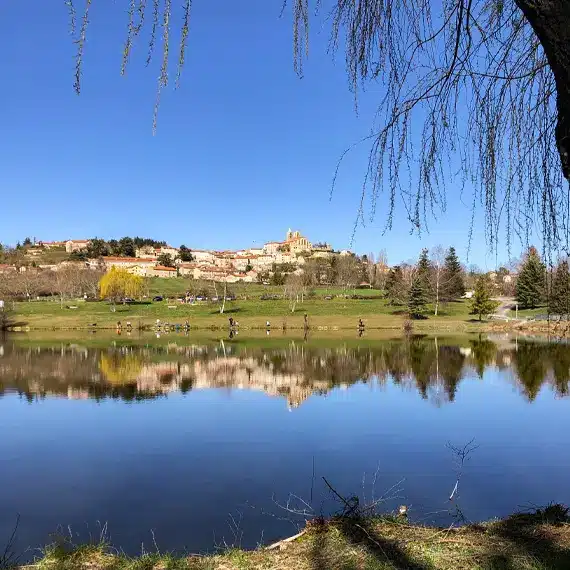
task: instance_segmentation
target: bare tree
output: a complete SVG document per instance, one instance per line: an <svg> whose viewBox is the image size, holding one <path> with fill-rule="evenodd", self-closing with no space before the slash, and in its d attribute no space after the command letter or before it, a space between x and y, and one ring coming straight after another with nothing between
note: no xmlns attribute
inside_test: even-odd
<svg viewBox="0 0 570 570"><path fill-rule="evenodd" d="M304 293L304 284L302 275L298 275L293 272L286 277L284 288L284 296L288 299L290 308L292 313L295 312L296 307L300 300L303 301Z"/></svg>
<svg viewBox="0 0 570 570"><path fill-rule="evenodd" d="M417 267L414 261L410 260L407 262L403 263L400 265L403 277L405 288L408 292L410 290L414 281L417 271Z"/></svg>
<svg viewBox="0 0 570 570"><path fill-rule="evenodd" d="M512 227L525 240L538 217L548 244L568 240L569 212L565 179L570 179L570 9L568 0L466 0L424 1L332 0L331 23L333 52L344 41L347 72L355 94L361 86L373 81L379 96L377 122L364 141L371 145L363 192L371 195L373 212L380 192L386 188L390 227L396 202L402 199L412 226L421 230L426 224L426 216L437 208L445 209L445 166L459 164L462 182L468 179L475 181L473 203L484 203L487 237L494 241L503 215L509 241ZM147 62L151 62L158 39L162 35L162 51L153 124L154 130L162 91L169 83L169 54L177 52L176 85L184 64L189 31L191 0L184 0L178 14L173 14L172 0L124 0L127 28L121 71L124 75L134 43L143 29L149 30ZM294 68L302 76L304 60L308 55L310 13L319 11L320 0L284 0L275 6L292 7ZM82 68L92 1L85 2L83 14L76 14L76 0L66 0L76 48L74 89L80 93ZM171 45L171 24L175 19L182 22L178 50ZM408 167L414 160L418 166L417 175Z"/></svg>
<svg viewBox="0 0 570 570"><path fill-rule="evenodd" d="M367 263L366 270L368 282L371 287L375 285L376 279L377 267L375 263L374 253L370 252L367 257Z"/></svg>
<svg viewBox="0 0 570 570"><path fill-rule="evenodd" d="M341 286L345 291L356 286L358 284L359 268L359 261L352 255L347 255L345 256L339 256L337 264L337 284Z"/></svg>
<svg viewBox="0 0 570 570"><path fill-rule="evenodd" d="M214 294L216 299L219 306L219 313L222 314L224 313L227 294L227 278L224 278L223 284L222 295L218 291L218 283L214 280L212 280L212 285L214 290Z"/></svg>
<svg viewBox="0 0 570 570"><path fill-rule="evenodd" d="M37 296L41 289L41 272L34 268L26 267L15 274L15 285L17 290L17 294L24 296L29 301L30 301Z"/></svg>
<svg viewBox="0 0 570 570"><path fill-rule="evenodd" d="M443 284L446 252L442 245L437 245L430 251L431 269L430 283L433 295L434 303L434 315L437 316L440 304L441 294L443 290Z"/></svg>
<svg viewBox="0 0 570 570"><path fill-rule="evenodd" d="M66 298L71 298L75 290L76 276L76 269L72 266L60 265L57 270L53 272L53 280L54 292L56 292L60 300L60 304L62 307Z"/></svg>
<svg viewBox="0 0 570 570"><path fill-rule="evenodd" d="M381 249L376 259L375 286L382 290L386 290L386 284L389 273L388 259L386 249Z"/></svg>

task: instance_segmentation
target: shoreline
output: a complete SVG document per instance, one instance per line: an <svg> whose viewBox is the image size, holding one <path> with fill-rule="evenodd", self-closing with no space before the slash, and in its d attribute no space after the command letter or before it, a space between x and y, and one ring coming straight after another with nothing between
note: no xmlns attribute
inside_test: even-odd
<svg viewBox="0 0 570 570"><path fill-rule="evenodd" d="M503 519L462 526L432 527L409 523L405 517L384 516L358 517L341 516L326 520L320 519L309 521L301 532L272 544L245 551L238 546L228 547L220 553L203 555L162 553L158 551L131 557L105 543L95 544L72 545L64 541L46 548L42 556L30 563L18 567L22 569L95 570L169 570L173 569L204 570L265 570L269 569L322 570L348 569L393 570L407 568L413 570L436 570L510 569L541 570L570 567L570 522L567 509L561 505L551 505L533 512L514 514Z"/></svg>
<svg viewBox="0 0 570 570"><path fill-rule="evenodd" d="M491 333L518 333L522 335L535 334L550 336L558 338L570 337L570 324L541 321L518 321L504 322L490 321L476 322L470 321L434 320L414 320L411 333L427 334L450 333L462 334ZM307 327L301 324L289 323L285 326L273 317L248 318L245 322L240 322L239 327L233 329L235 333L251 331L278 334L290 332L314 334L320 332L348 332L365 335L369 332L398 332L404 335L404 319L397 323L388 318L386 323L367 324L362 330L350 318L350 323L342 316L338 317L339 324L314 324ZM189 328L186 332L182 323L162 323L160 331L153 323L133 319L132 327L129 331L124 324L121 333L174 334L197 331L221 331L230 333L229 324L199 319L192 320ZM42 323L34 324L23 323L4 332L8 333L73 331L94 333L99 332L117 332L116 323L105 323L94 325L74 322L51 325ZM273 323L269 328L263 324L264 320ZM333 316L326 320L335 320Z"/></svg>

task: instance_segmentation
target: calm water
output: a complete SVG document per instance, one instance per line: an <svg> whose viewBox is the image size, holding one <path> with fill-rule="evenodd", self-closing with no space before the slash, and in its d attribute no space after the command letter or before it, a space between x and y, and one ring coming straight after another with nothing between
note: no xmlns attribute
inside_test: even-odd
<svg viewBox="0 0 570 570"><path fill-rule="evenodd" d="M517 340L422 338L386 340L352 339L343 342L323 339L202 340L173 335L168 338L76 341L33 341L21 336L0 340L0 544L9 535L19 512L18 549L50 543L54 532L72 533L77 541L99 535L100 524L107 523L112 542L133 554L153 547L153 532L160 549L206 551L226 542L252 546L291 534L302 519L282 506L328 514L338 507L322 482L323 475L342 493L369 501L387 492L384 511L406 503L414 520L449 524L459 507L470 521L505 515L517 509L552 502L569 502L570 432L569 364L570 346ZM464 466L457 501L448 501L456 479L457 463L447 444L462 446L473 439L478 446ZM302 497L309 507L290 496Z"/></svg>

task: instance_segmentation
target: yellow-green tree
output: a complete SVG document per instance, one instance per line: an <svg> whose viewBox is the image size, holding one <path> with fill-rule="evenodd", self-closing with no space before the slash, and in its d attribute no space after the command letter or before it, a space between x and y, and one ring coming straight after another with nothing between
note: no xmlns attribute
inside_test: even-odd
<svg viewBox="0 0 570 570"><path fill-rule="evenodd" d="M113 267L102 276L99 282L100 296L103 299L109 299L114 305L127 297L141 297L143 289L143 278L139 276L131 274L126 270Z"/></svg>

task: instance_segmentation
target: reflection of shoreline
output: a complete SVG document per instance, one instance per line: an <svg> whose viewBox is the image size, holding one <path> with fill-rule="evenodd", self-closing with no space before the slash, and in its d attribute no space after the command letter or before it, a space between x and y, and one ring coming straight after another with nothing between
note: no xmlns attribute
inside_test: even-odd
<svg viewBox="0 0 570 570"><path fill-rule="evenodd" d="M100 399L108 397L131 400L155 398L177 392L219 388L260 391L270 396L286 398L289 407L295 407L314 394L325 394L335 387L347 387L358 382L371 382L376 387L390 382L407 390L414 390L437 405L453 400L464 377L482 376L488 368L513 372L505 375L527 399L533 400L543 385L547 383L558 396L567 395L570 365L570 350L566 345L523 342L512 344L481 339L470 341L469 346L442 344L436 339L413 338L409 340L382 342L374 347L349 348L343 345L324 348L308 347L300 343L292 343L286 348L242 348L229 344L199 346L133 347L102 350L72 346L57 348L19 348L14 345L3 345L3 355L0 359L0 392L15 391L32 400L39 397L56 396L74 399Z"/></svg>

